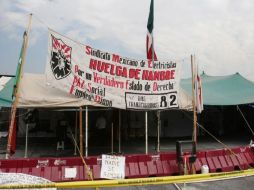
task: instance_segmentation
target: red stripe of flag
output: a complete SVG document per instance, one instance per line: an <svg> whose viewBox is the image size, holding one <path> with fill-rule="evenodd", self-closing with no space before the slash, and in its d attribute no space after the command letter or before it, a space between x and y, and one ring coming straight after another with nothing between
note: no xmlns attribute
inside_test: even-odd
<svg viewBox="0 0 254 190"><path fill-rule="evenodd" d="M153 48L153 34L152 36L153 30L154 15L153 11L154 7L153 4L154 4L153 0L151 0L150 9L148 20L147 26L147 30L146 45L147 58L148 60L152 60L152 59L156 61L157 61L157 57L155 52Z"/></svg>

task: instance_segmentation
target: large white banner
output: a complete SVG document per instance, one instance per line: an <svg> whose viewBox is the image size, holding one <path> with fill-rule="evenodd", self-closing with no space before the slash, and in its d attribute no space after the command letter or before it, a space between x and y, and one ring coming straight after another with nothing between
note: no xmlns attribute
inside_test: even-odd
<svg viewBox="0 0 254 190"><path fill-rule="evenodd" d="M50 30L49 32L48 55L46 70L47 84L53 87L80 98L95 102L104 106L124 109L147 110L158 110L178 107L178 103L179 71L179 65L175 62L171 61L167 62L155 61L153 64L152 61L137 60L125 58L119 55L108 53L74 41L55 32Z"/></svg>

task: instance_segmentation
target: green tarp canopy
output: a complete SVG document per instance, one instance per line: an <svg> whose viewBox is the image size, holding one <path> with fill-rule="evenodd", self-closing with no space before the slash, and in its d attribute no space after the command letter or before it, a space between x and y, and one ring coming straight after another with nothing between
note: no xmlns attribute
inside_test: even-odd
<svg viewBox="0 0 254 190"><path fill-rule="evenodd" d="M12 77L4 86L4 87L0 92L0 107L11 107L12 102L12 98L13 88L15 80L15 77Z"/></svg>
<svg viewBox="0 0 254 190"><path fill-rule="evenodd" d="M203 92L203 99L204 105L234 105L247 104L254 103L254 83L248 80L243 77L238 73L232 75L224 76L209 76L203 73L201 76ZM3 89L0 92L0 107L11 107L12 99L13 85L16 77L12 77L5 85ZM188 96L192 96L191 89L192 87L191 82L191 79L181 79L181 87L190 95Z"/></svg>
<svg viewBox="0 0 254 190"><path fill-rule="evenodd" d="M254 103L254 83L248 80L243 77L238 73L232 75L224 76L209 76L204 73L201 76L202 85L203 93L203 101L204 105L234 105L247 104ZM181 87L186 90L189 95L192 95L191 90L192 86L191 83L191 79L182 79L181 82Z"/></svg>

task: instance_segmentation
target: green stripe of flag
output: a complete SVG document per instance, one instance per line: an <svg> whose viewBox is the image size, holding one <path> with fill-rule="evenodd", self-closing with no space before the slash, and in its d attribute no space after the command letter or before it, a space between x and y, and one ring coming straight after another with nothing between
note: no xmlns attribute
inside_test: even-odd
<svg viewBox="0 0 254 190"><path fill-rule="evenodd" d="M152 33L153 29L154 14L153 11L154 7L154 3L153 0L151 0L150 9L149 15L148 19L147 28L150 33Z"/></svg>
<svg viewBox="0 0 254 190"><path fill-rule="evenodd" d="M13 93L12 97L14 97L16 94L16 89L18 84L20 80L21 72L21 66L23 61L22 58L24 47L25 41L25 37L26 33L24 33L22 45L19 57L18 64L16 70L15 80L14 82Z"/></svg>

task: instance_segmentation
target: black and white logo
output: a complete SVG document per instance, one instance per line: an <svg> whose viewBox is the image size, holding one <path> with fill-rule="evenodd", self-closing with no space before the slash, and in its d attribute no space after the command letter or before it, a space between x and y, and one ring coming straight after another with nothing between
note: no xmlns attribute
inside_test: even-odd
<svg viewBox="0 0 254 190"><path fill-rule="evenodd" d="M50 62L52 71L56 79L59 80L64 78L68 76L71 72L71 54L72 48L64 43L61 39L58 39L51 35L52 39L52 43L51 58Z"/></svg>

